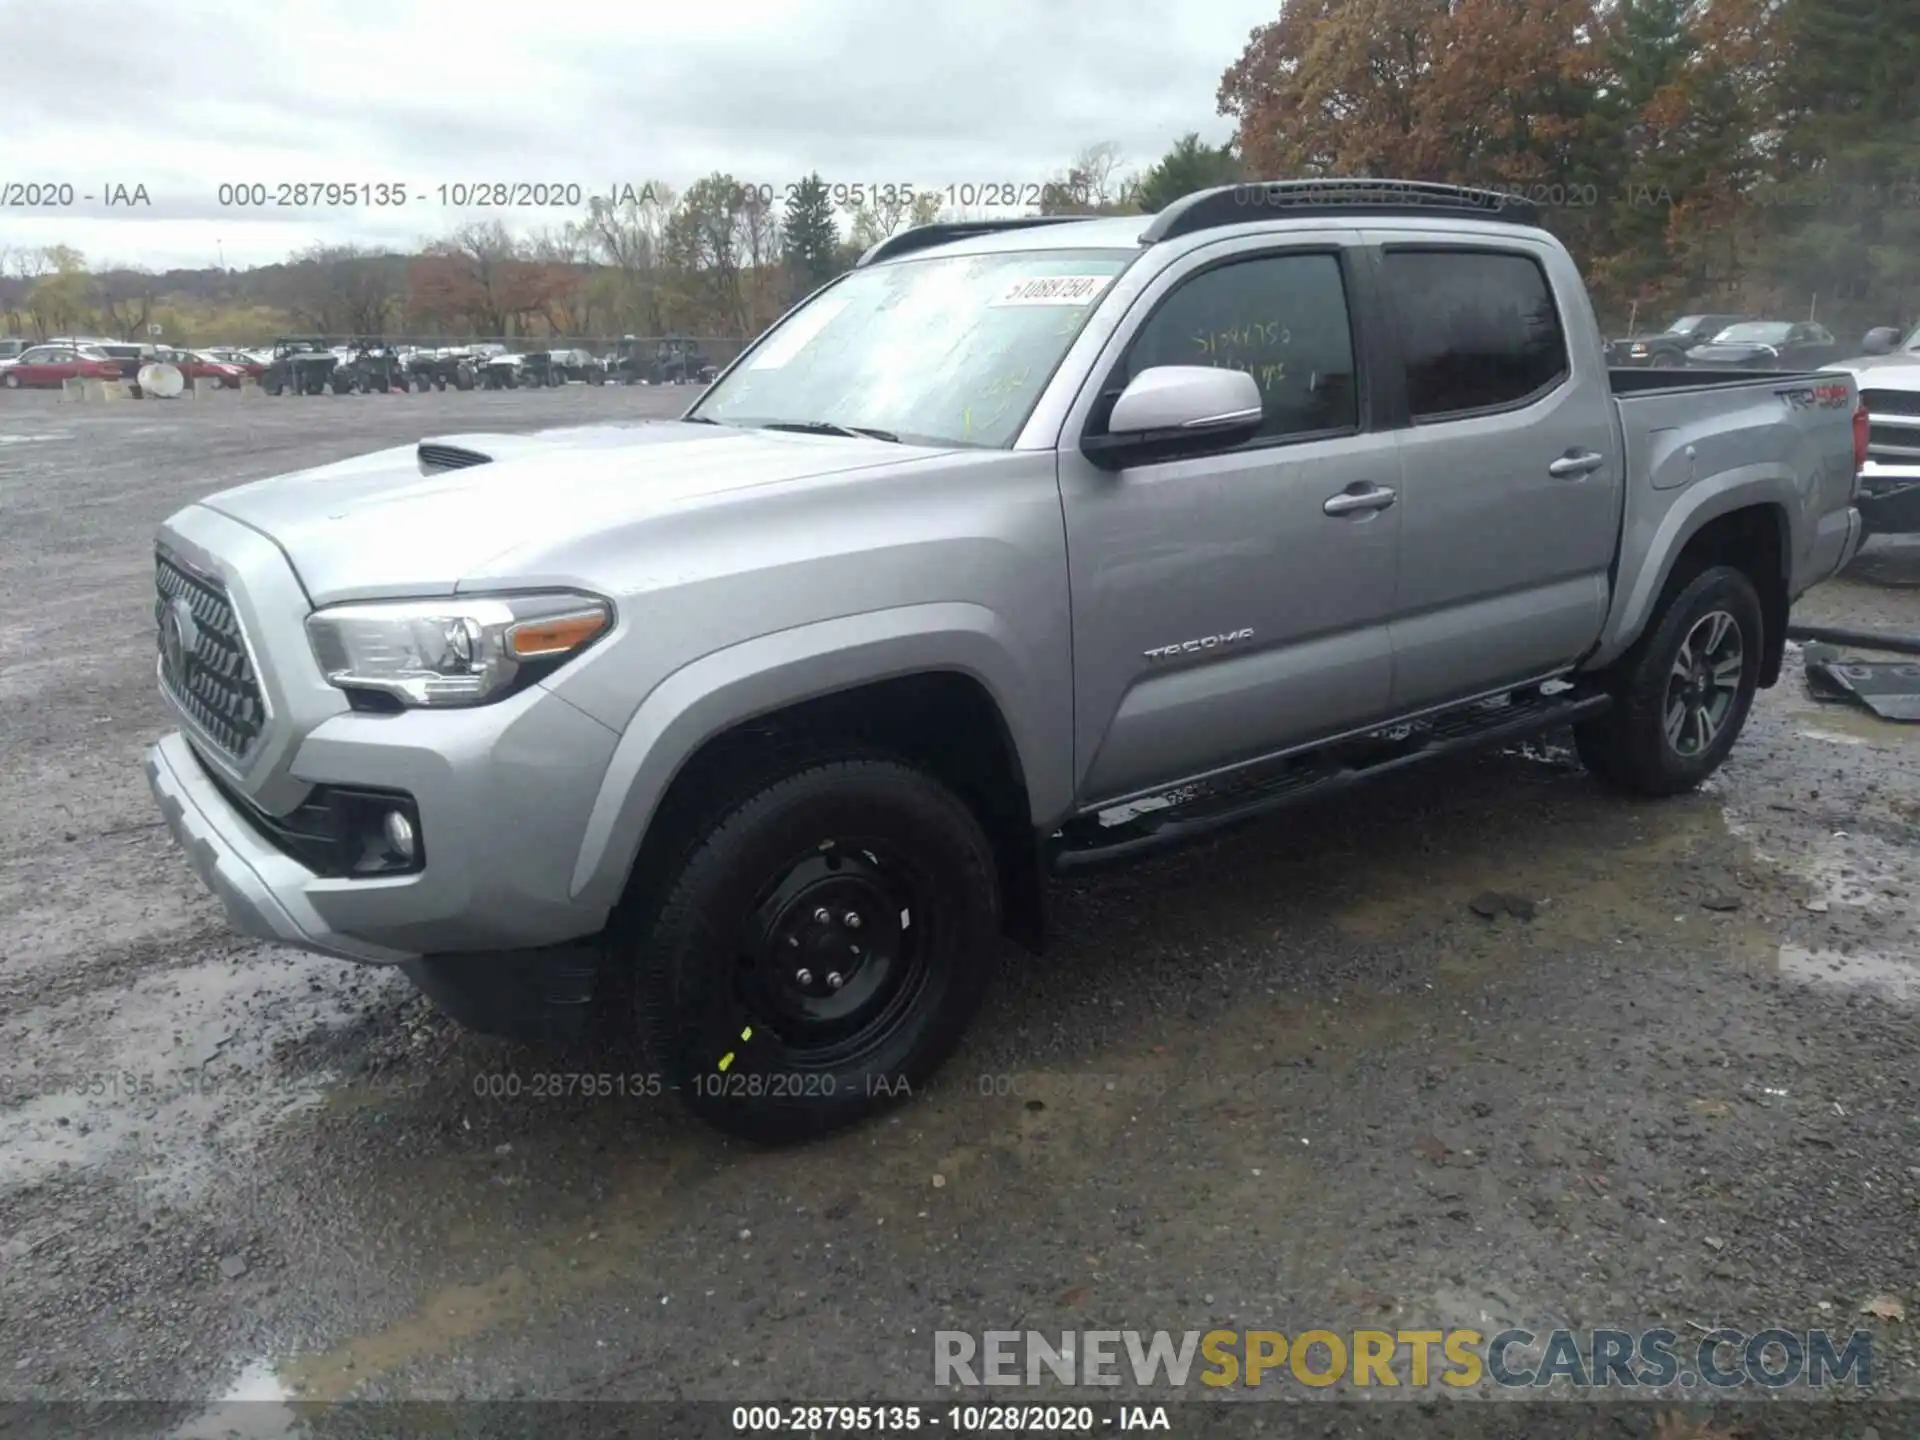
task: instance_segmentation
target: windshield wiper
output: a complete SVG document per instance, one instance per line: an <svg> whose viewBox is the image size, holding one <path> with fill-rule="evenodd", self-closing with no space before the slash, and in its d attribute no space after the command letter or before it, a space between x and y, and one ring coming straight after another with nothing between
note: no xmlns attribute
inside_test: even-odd
<svg viewBox="0 0 1920 1440"><path fill-rule="evenodd" d="M899 437L893 433L879 428L846 426L829 422L809 421L769 422L757 428L798 433L830 435L858 438L870 438L889 443L901 443Z"/></svg>

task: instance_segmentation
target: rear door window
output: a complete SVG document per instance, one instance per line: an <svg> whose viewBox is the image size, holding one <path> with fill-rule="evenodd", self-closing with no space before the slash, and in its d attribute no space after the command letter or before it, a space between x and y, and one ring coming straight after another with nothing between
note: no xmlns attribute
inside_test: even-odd
<svg viewBox="0 0 1920 1440"><path fill-rule="evenodd" d="M1430 421L1516 407L1543 396L1571 373L1566 340L1550 284L1537 258L1523 254L1454 250L1392 250L1383 257L1387 313L1402 345L1409 410L1416 421Z"/></svg>

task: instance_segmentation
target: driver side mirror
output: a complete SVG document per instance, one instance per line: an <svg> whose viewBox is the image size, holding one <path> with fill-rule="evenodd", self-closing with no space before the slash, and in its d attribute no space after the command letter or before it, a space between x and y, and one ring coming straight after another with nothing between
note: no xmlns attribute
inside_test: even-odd
<svg viewBox="0 0 1920 1440"><path fill-rule="evenodd" d="M1861 350L1867 355L1884 355L1893 353L1897 347L1900 333L1894 327L1876 327L1866 333L1861 342Z"/></svg>
<svg viewBox="0 0 1920 1440"><path fill-rule="evenodd" d="M1136 458L1170 459L1236 445L1256 435L1264 420L1263 398L1255 378L1243 371L1206 366L1154 366L1136 375L1115 400L1103 431L1083 437L1081 451L1102 468L1117 468Z"/></svg>

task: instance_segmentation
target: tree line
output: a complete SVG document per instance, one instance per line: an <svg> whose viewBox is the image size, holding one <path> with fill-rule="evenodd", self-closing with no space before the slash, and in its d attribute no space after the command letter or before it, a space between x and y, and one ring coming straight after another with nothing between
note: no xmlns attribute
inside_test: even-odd
<svg viewBox="0 0 1920 1440"><path fill-rule="evenodd" d="M1911 0L1291 0L1225 70L1215 101L1235 133L1218 145L1190 133L1150 165L1130 168L1112 143L1090 145L1047 179L1040 210L1056 213L1149 213L1194 190L1254 177L1373 176L1493 186L1535 201L1580 262L1608 325L1694 307L1819 318L1838 330L1912 320L1920 309L1920 32ZM190 342L259 340L281 330L426 336L750 335L902 226L970 216L930 194L839 196L816 173L777 203L761 189L716 172L679 191L657 181L596 203L565 223L522 235L496 221L464 225L407 256L318 245L280 264L246 271L94 272L67 247L0 255L0 322L13 333L144 332L151 323Z"/></svg>

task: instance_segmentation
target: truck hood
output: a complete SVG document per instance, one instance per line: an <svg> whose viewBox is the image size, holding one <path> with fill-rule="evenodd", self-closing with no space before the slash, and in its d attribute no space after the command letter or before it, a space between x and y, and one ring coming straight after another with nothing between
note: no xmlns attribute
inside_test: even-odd
<svg viewBox="0 0 1920 1440"><path fill-rule="evenodd" d="M563 429L521 435L478 433L443 436L237 487L207 497L201 503L268 536L287 555L313 603L452 593L464 578L497 573L509 552L548 556L569 542L733 492L907 461L947 453L872 440L735 429L680 420ZM421 446L489 456L461 467L423 474Z"/></svg>

